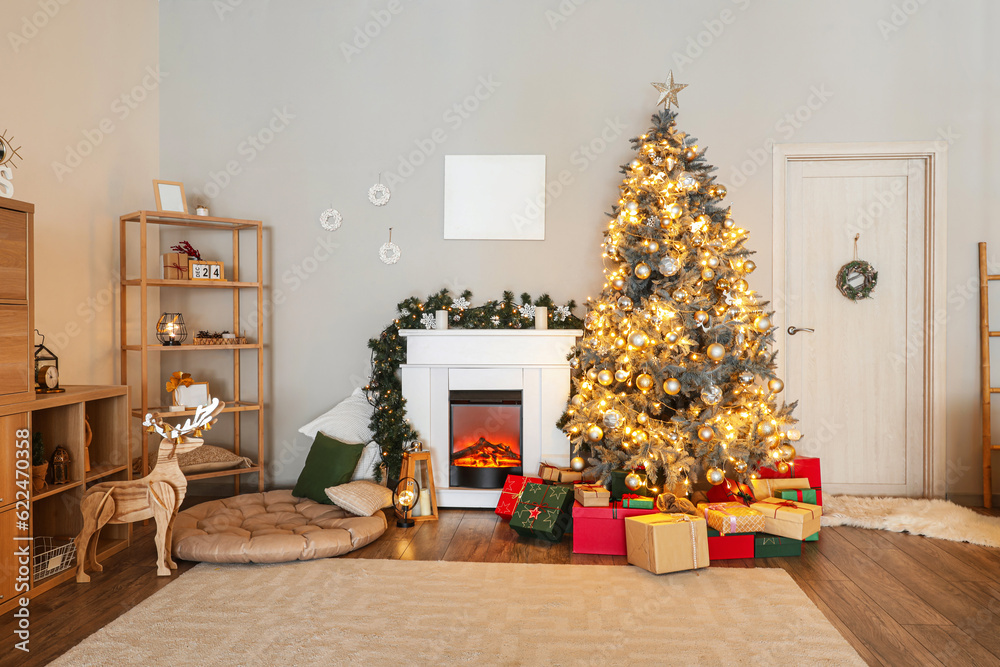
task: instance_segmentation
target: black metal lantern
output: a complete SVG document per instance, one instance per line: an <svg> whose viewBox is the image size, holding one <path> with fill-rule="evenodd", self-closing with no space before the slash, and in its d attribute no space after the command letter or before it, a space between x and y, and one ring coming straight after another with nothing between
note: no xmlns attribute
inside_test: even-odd
<svg viewBox="0 0 1000 667"><path fill-rule="evenodd" d="M393 504L397 513L397 527L411 527L416 524L409 516L419 497L419 485L413 477L405 477L398 482L393 493Z"/></svg>
<svg viewBox="0 0 1000 667"><path fill-rule="evenodd" d="M42 343L35 346L34 361L35 393L54 393L66 391L59 387L59 368L58 357L44 345L45 336L35 329L35 333L42 337Z"/></svg>
<svg viewBox="0 0 1000 667"><path fill-rule="evenodd" d="M160 317L156 326L156 331L157 339L165 346L181 345L187 336L187 332L184 320L181 313L170 313L164 312Z"/></svg>
<svg viewBox="0 0 1000 667"><path fill-rule="evenodd" d="M69 480L69 469L71 461L70 453L65 447L59 446L54 451L51 460L52 475L54 484L66 484Z"/></svg>

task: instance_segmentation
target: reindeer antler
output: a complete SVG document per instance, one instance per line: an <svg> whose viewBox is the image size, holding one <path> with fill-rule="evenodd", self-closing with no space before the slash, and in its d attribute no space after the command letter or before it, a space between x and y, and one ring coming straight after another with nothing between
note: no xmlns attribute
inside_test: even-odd
<svg viewBox="0 0 1000 667"><path fill-rule="evenodd" d="M147 413L142 425L154 430L167 440L175 440L190 432L199 430L204 427L208 427L214 422L217 415L221 412L226 405L215 398L208 404L197 408L194 417L186 420L182 426L172 427L158 418L154 420L151 413Z"/></svg>

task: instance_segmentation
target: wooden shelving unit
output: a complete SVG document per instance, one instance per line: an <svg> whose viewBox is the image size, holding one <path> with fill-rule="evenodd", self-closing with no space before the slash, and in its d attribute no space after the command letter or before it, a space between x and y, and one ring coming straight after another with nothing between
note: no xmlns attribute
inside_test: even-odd
<svg viewBox="0 0 1000 667"><path fill-rule="evenodd" d="M130 412L133 418L140 420L148 413L167 418L191 416L194 410L170 412L168 407L153 404L151 387L159 386L160 378L150 378L150 355L229 351L232 355L233 396L219 396L226 404L225 413L233 413L233 452L240 456L241 414L256 413L257 458L254 466L186 476L190 480L233 476L234 493L240 494L240 476L257 473L257 491L264 489L263 351L263 267L262 244L263 225L261 221L199 216L161 211L137 211L120 217L121 317L121 382L127 385L130 354L139 354L140 376L133 394L137 400ZM232 331L241 332L241 293L249 289L256 292L256 334L254 343L226 345L194 345L163 346L155 339L154 326L159 313L151 313L148 308L150 292L154 289L232 290ZM151 224L157 233L160 226L190 228L230 234L232 239L232 256L229 279L216 281L166 280L151 276L152 271L159 271L159 264L150 267L147 252L147 242ZM256 281L240 280L241 259L240 250L241 234L253 235L256 243ZM255 353L256 400L248 401L241 398L241 372L251 364L241 354ZM129 263L126 239L129 225L138 225L138 258ZM149 434L140 428L143 475L148 473ZM135 316L137 307L140 326L138 340L129 337L128 324L130 315ZM137 276L127 273L132 266L137 270Z"/></svg>

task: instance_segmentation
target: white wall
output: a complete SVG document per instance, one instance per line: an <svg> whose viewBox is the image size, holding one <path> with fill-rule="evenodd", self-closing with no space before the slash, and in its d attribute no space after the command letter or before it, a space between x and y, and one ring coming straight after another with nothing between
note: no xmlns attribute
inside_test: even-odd
<svg viewBox="0 0 1000 667"><path fill-rule="evenodd" d="M152 185L158 169L159 121L157 70L159 59L157 3L153 0L5 0L0 6L3 113L0 129L13 136L23 158L14 173L15 198L35 203L35 325L46 337L46 343L59 357L63 384L117 384L119 380L118 289L118 216L152 204Z"/></svg>
<svg viewBox="0 0 1000 667"><path fill-rule="evenodd" d="M479 302L509 289L582 300L600 287L599 239L605 213L617 196L618 165L630 159L628 138L644 131L656 98L649 84L670 70L690 87L680 94L680 127L702 140L759 255L754 287L769 294L771 251L771 142L949 140L949 489L954 493L977 493L980 483L975 299L963 295L975 275L975 241L990 240L1000 257L1000 236L989 227L996 208L997 159L990 143L1000 127L991 110L1000 100L996 82L997 48L990 45L999 18L991 3L851 0L839 3L606 1L406 2L300 2L163 0L160 4L161 63L167 73L161 96L160 174L199 192L216 214L260 218L269 226L267 277L276 300L269 326L269 422L275 486L294 483L309 443L294 430L363 382L369 355L364 343L388 322L399 299L446 287L473 289ZM550 184L565 170L571 182L548 201L545 242L442 241L443 156L448 153L545 153ZM406 164L421 164L393 189L390 205L377 210L365 198L369 185ZM403 255L399 264L386 267L375 256L391 225ZM318 226L317 215L331 204L345 215L342 230L327 235ZM262 151L243 143L273 122L282 129ZM465 100L472 111L455 111Z"/></svg>

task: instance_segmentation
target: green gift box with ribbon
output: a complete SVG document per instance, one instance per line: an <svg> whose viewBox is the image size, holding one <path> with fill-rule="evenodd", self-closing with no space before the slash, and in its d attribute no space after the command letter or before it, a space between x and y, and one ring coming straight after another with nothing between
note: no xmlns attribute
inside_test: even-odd
<svg viewBox="0 0 1000 667"><path fill-rule="evenodd" d="M555 542L560 541L570 524L571 518L570 509L574 499L572 487L541 484L529 482L525 485L510 522L510 526L520 535L539 538Z"/></svg>
<svg viewBox="0 0 1000 667"><path fill-rule="evenodd" d="M802 541L790 538L764 534L756 534L754 540L754 557L759 558L801 556Z"/></svg>

